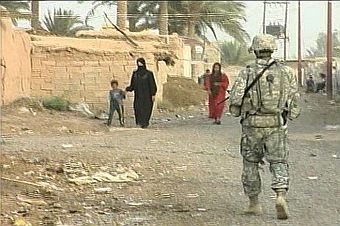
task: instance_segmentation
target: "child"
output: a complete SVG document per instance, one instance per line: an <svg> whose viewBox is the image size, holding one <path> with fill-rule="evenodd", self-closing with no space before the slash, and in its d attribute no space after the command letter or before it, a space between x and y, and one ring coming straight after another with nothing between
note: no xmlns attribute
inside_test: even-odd
<svg viewBox="0 0 340 226"><path fill-rule="evenodd" d="M123 99L125 99L125 92L121 89L118 88L118 82L117 80L113 80L111 81L111 85L112 89L109 92L108 96L109 106L109 118L107 124L109 126L111 125L114 111L117 111L119 117L119 121L121 126L124 126L124 112Z"/></svg>

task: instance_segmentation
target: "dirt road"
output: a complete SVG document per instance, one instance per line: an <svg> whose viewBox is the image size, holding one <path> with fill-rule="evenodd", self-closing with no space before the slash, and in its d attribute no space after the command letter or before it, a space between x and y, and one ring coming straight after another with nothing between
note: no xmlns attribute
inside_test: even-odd
<svg viewBox="0 0 340 226"><path fill-rule="evenodd" d="M252 225L340 225L340 127L340 106L329 103L324 96L316 94L304 98L303 106L304 110L302 117L294 123L290 123L289 139L291 185L288 197L290 212L290 219L286 221L279 221L275 219L274 193L270 188L270 176L267 163L262 174L263 191L261 197L264 207L264 216L247 216L242 213L247 204L247 199L244 195L240 181L242 162L239 152L240 127L237 119L226 115L219 127L206 119L206 112L198 108L185 112L159 113L154 116L153 125L147 130L133 128L133 118L128 119L128 128L118 128L109 130L98 120L91 120L66 113L65 114L40 112L35 117L10 111L2 113L2 130L3 140L1 156L1 176L15 181L1 180L1 225L10 225L10 218L21 216L33 225L155 225L159 226ZM99 172L105 172L115 176L124 174L126 182L107 182L97 179L88 184L78 185L70 181L75 178L91 176ZM39 186L24 184L17 181L25 181L39 184ZM125 172L136 172L139 177L131 176ZM52 185L48 188L39 182Z"/></svg>

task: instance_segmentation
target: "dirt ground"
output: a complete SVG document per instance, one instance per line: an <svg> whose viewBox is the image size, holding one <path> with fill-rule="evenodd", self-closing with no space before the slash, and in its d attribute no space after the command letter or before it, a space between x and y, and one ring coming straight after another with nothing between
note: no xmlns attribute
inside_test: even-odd
<svg viewBox="0 0 340 226"><path fill-rule="evenodd" d="M100 120L91 119L72 113L63 113L45 110L36 112L35 116L30 112L21 112L16 108L2 109L1 122L1 208L0 225L12 225L11 221L16 221L16 225L83 225L87 226L120 225L194 226L217 225L221 226L244 225L254 226L285 225L340 225L340 106L329 102L324 95L312 94L303 97L303 114L297 121L290 123L289 132L290 167L291 183L288 199L290 210L290 218L285 221L278 221L275 217L273 193L270 188L270 176L267 163L262 174L263 191L260 198L264 206L264 216L249 216L242 213L248 202L243 193L241 182L242 160L239 154L240 126L237 119L225 114L221 126L215 125L209 120L204 106L192 107L185 111L167 112L158 112L154 114L151 127L145 130L135 128L133 117L127 117L127 128L113 127L109 130ZM92 175L97 175L97 179L81 185L74 182L81 177L89 179ZM98 178L98 172L109 174L105 179Z"/></svg>

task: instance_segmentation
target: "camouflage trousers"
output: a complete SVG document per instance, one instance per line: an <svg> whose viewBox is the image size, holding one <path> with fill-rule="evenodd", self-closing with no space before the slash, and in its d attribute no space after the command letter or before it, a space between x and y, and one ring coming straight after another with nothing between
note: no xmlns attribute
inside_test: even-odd
<svg viewBox="0 0 340 226"><path fill-rule="evenodd" d="M288 161L288 151L286 147L287 133L286 127L272 128L257 128L242 126L241 152L243 159L243 166L242 181L245 194L249 196L249 197L258 195L261 191L261 178L259 172L259 164L262 163L264 158L270 165L270 171L272 175L272 182L271 187L273 190L281 188L288 190L289 181L288 166L287 159Z"/></svg>

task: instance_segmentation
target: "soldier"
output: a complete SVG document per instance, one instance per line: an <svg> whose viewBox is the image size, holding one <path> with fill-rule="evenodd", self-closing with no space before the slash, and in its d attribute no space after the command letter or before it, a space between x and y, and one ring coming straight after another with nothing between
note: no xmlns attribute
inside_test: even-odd
<svg viewBox="0 0 340 226"><path fill-rule="evenodd" d="M256 58L255 63L247 66L247 68L241 71L232 88L230 96L230 112L233 116L237 117L241 116L242 133L241 144L241 154L243 157L243 166L242 181L245 194L249 197L250 203L246 212L252 214L262 214L262 208L257 196L261 193L261 180L259 172L259 164L263 164L263 157L270 163L270 171L272 175L272 182L271 187L277 194L276 201L277 219L288 219L288 208L285 197L289 185L288 162L288 151L286 148L287 124L287 119L291 120L298 117L300 110L297 104L297 98L299 98L297 82L292 69L271 58L272 53L277 49L274 37L269 35L259 35L254 38L249 51L254 51Z"/></svg>

